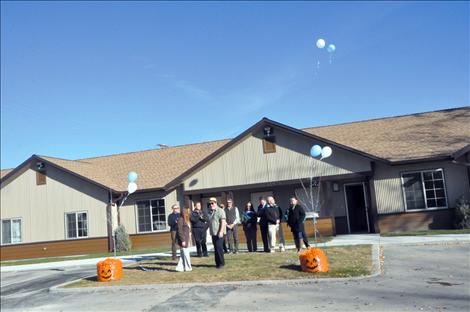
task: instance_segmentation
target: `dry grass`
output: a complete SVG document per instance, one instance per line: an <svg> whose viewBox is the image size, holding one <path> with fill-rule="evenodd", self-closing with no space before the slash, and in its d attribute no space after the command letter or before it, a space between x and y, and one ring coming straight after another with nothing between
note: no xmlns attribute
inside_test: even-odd
<svg viewBox="0 0 470 312"><path fill-rule="evenodd" d="M350 277L370 274L372 265L371 245L362 245L358 246L330 247L325 249L329 258L330 272L326 273L307 273L301 272L297 253L293 250L282 253L277 252L272 254L266 253L247 253L229 254L225 256L226 266L222 269L215 269L213 255L207 258L191 257L193 272L178 273L174 271L177 262L165 257L158 257L124 268L123 277L120 281L108 283L97 283L96 277L85 279L69 285L66 287L79 287L125 285L154 284L168 283L215 282L251 280L270 280L338 277ZM143 271L143 267L153 271Z"/></svg>

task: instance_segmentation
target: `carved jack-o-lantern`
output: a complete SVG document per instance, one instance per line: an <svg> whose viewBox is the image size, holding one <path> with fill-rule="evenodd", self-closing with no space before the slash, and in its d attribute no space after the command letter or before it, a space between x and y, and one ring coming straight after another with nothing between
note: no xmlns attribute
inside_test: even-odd
<svg viewBox="0 0 470 312"><path fill-rule="evenodd" d="M316 248L309 248L300 253L299 258L301 266L302 271L315 273L318 272L328 272L329 268L328 264L328 260L323 250Z"/></svg>
<svg viewBox="0 0 470 312"><path fill-rule="evenodd" d="M108 258L104 260L97 263L97 280L100 282L107 282L121 279L122 275L122 261L119 259L112 258Z"/></svg>

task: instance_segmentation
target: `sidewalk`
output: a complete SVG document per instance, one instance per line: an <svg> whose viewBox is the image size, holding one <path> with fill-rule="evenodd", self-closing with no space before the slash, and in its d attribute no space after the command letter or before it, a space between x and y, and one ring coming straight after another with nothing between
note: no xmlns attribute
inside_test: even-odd
<svg viewBox="0 0 470 312"><path fill-rule="evenodd" d="M423 236L408 236L382 237L378 234L362 234L358 235L338 235L332 240L326 243L320 243L316 246L320 248L324 247L367 244L382 246L385 245L400 245L419 244L423 245L441 243L470 243L470 234L451 234ZM64 269L73 267L94 265L98 262L105 259L104 256L99 258L95 258L76 260L72 260L53 262L0 267L0 272L6 272L55 269ZM152 253L148 254L142 254L126 256L119 256L125 266L129 265L138 261L158 256L169 257L171 253ZM295 249L294 245L285 247L289 249ZM190 247L191 252L196 252L195 247ZM208 246L208 250L212 250L212 246ZM310 245L314 246L312 240Z"/></svg>
<svg viewBox="0 0 470 312"><path fill-rule="evenodd" d="M378 234L351 234L349 235L339 235L329 242L326 243L326 246L354 245L363 244L395 245L420 244L451 243L470 243L470 234L449 234L421 236L402 236L382 237ZM325 244L319 244L319 246L323 246Z"/></svg>

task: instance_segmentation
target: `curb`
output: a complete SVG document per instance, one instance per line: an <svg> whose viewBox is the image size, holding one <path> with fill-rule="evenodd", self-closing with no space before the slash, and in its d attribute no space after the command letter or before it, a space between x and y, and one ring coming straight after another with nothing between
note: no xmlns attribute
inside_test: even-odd
<svg viewBox="0 0 470 312"><path fill-rule="evenodd" d="M109 293L122 291L137 290L187 289L189 288L202 286L206 287L223 286L245 287L254 286L277 285L281 284L286 285L299 285L316 284L320 282L339 282L361 280L375 277L381 275L382 269L380 259L380 244L368 244L371 245L372 269L372 274L354 277L336 278L318 278L298 279L276 280L237 281L231 282L194 283L168 284L126 285L112 286L114 285L95 287L69 288L63 288L66 286L76 282L84 278L96 276L95 274L51 287L47 290L51 293L71 294L76 293Z"/></svg>

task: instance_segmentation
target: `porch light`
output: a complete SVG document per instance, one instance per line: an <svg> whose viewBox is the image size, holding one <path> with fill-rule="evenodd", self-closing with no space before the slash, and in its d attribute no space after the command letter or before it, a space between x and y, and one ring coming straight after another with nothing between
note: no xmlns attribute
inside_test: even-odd
<svg viewBox="0 0 470 312"><path fill-rule="evenodd" d="M339 184L337 182L333 182L332 187L333 185L333 190L334 192L338 192L339 190Z"/></svg>
<svg viewBox="0 0 470 312"><path fill-rule="evenodd" d="M265 137L271 137L273 134L273 130L271 126L266 126L263 128L264 136Z"/></svg>

